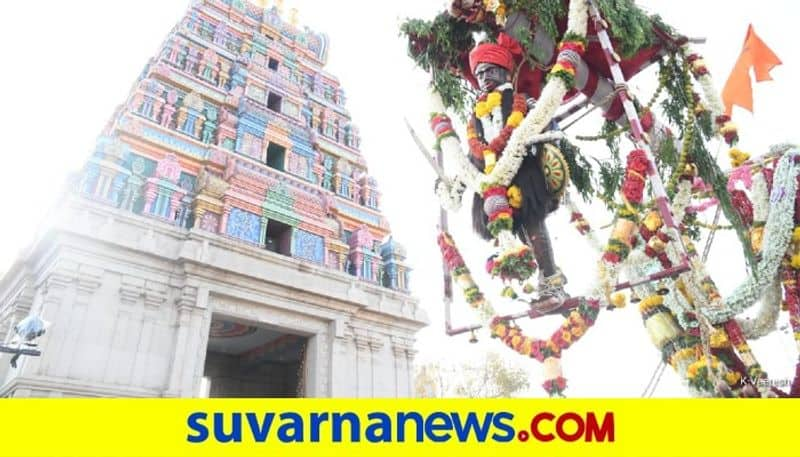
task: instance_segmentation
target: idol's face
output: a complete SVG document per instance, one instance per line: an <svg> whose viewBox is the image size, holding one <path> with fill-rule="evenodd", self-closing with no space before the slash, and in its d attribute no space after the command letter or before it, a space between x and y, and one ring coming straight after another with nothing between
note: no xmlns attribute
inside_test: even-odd
<svg viewBox="0 0 800 457"><path fill-rule="evenodd" d="M508 72L505 68L489 63L481 63L477 65L475 72L475 76L478 82L480 90L485 93L493 90L504 83L508 82L509 78Z"/></svg>

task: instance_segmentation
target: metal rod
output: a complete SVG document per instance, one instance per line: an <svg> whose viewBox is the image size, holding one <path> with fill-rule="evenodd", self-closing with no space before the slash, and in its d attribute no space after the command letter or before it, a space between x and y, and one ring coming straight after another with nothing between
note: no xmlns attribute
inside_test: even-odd
<svg viewBox="0 0 800 457"><path fill-rule="evenodd" d="M406 118L403 119L412 138L422 154L440 179L448 183L449 181L444 172L441 157L441 151L437 151L436 160L428 150L418 136L415 131Z"/></svg>
<svg viewBox="0 0 800 457"><path fill-rule="evenodd" d="M647 276L641 279L617 284L614 289L616 291L632 288L647 283L657 281L670 277L675 277L683 273L690 271L691 267L687 260L674 267L669 268Z"/></svg>
<svg viewBox="0 0 800 457"><path fill-rule="evenodd" d="M32 349L16 348L5 346L0 345L0 353L5 353L18 354L32 356L40 356L42 351Z"/></svg>
<svg viewBox="0 0 800 457"><path fill-rule="evenodd" d="M575 119L563 127L559 129L563 131L567 129L575 124L600 107L600 105L593 105L591 108L582 113Z"/></svg>
<svg viewBox="0 0 800 457"><path fill-rule="evenodd" d="M470 325L472 326L459 327L454 329L449 327L446 330L446 334L449 336L454 336L460 334L467 333L482 328L482 325Z"/></svg>

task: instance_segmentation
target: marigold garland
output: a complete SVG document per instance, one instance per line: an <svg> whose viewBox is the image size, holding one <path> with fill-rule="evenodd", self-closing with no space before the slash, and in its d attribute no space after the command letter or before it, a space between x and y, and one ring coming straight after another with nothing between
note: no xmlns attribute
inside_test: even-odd
<svg viewBox="0 0 800 457"><path fill-rule="evenodd" d="M450 272L453 279L462 289L467 303L474 308L480 308L485 302L485 298L472 278L471 274L455 244L450 234L446 232L440 232L437 239L445 264Z"/></svg>
<svg viewBox="0 0 800 457"><path fill-rule="evenodd" d="M537 265L532 252L528 246L523 245L517 248L507 251L491 258L487 261L486 270L493 277L500 277L503 282L514 280L523 281L528 278L535 272Z"/></svg>
<svg viewBox="0 0 800 457"><path fill-rule="evenodd" d="M551 69L548 78L553 77L560 78L568 89L573 89L575 86L576 67L585 51L586 47L586 42L584 38L576 34L567 33L559 44L558 48L559 52L555 63Z"/></svg>
<svg viewBox="0 0 800 457"><path fill-rule="evenodd" d="M721 134L728 145L731 146L738 142L738 130L735 124L731 120L730 116L723 114L715 117L715 123L720 134Z"/></svg>
<svg viewBox="0 0 800 457"><path fill-rule="evenodd" d="M523 355L528 356L542 362L546 359L552 357L559 358L564 350L568 349L573 344L578 341L595 322L599 313L600 303L596 300L581 298L577 308L572 311L564 322L547 340L532 338L525 335L521 328L502 317L496 316L492 321L490 325L492 336L500 339L508 346Z"/></svg>
<svg viewBox="0 0 800 457"><path fill-rule="evenodd" d="M471 119L467 127L467 136L471 154L477 159L494 164L502 155L514 130L518 127L528 111L526 99L523 94L515 94L511 112L504 127L500 131L497 136L488 143L478 137L475 118ZM476 104L475 116L479 119L489 115L495 106L499 106L501 94L497 92L492 92ZM486 162L487 173L493 171Z"/></svg>

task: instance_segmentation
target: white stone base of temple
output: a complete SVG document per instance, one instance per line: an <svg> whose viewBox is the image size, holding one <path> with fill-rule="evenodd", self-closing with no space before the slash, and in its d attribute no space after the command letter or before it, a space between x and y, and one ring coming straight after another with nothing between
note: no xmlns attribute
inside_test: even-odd
<svg viewBox="0 0 800 457"><path fill-rule="evenodd" d="M0 397L202 397L211 322L217 319L270 329L263 331L300 335L307 343L302 366L303 395L310 397L409 397L413 392L412 371L414 334L428 321L416 299L321 266L273 253L249 244L196 229L187 230L70 195L51 217L50 225L0 280L0 342L11 343L14 324L31 312L53 324L39 341L42 357L22 356L15 369L9 366L10 354L0 355Z"/></svg>

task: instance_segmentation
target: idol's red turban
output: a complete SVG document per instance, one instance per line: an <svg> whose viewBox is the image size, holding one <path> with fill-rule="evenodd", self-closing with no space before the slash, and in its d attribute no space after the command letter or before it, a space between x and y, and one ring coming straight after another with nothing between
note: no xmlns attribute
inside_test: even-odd
<svg viewBox="0 0 800 457"><path fill-rule="evenodd" d="M469 56L470 70L474 74L477 66L481 63L487 63L497 65L511 72L514 67L514 56L521 53L521 48L518 42L503 32L498 35L498 43L482 43L477 46L471 51Z"/></svg>

